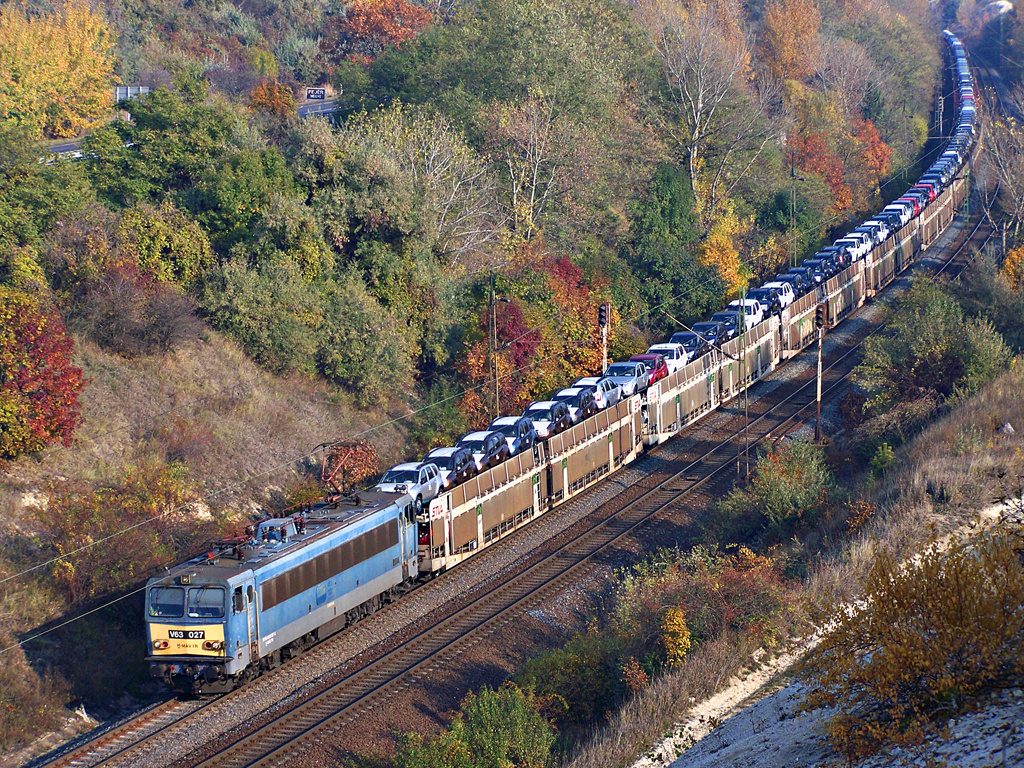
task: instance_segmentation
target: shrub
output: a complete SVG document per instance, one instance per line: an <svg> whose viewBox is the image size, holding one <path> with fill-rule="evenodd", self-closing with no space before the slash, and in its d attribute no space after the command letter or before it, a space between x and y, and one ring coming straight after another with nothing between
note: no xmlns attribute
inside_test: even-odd
<svg viewBox="0 0 1024 768"><path fill-rule="evenodd" d="M318 332L317 366L325 377L352 390L363 404L378 404L407 391L411 383L412 365L404 330L396 320L369 292L361 280L353 276L341 282L329 285L324 294L324 322Z"/></svg>
<svg viewBox="0 0 1024 768"><path fill-rule="evenodd" d="M735 488L716 505L716 516L724 530L726 540L734 536L742 540L760 536L770 541L780 541L812 525L827 505L834 490L834 481L825 463L823 450L811 441L798 439L781 444L758 458L750 483L746 487Z"/></svg>
<svg viewBox="0 0 1024 768"><path fill-rule="evenodd" d="M730 633L742 633L759 643L771 644L786 621L791 587L782 578L779 564L742 547L734 556L698 547L686 553L664 550L617 575L618 585L612 597L607 626L599 630L594 626L572 638L563 648L554 649L527 662L516 676L517 683L534 690L545 714L560 728L592 725L608 715L640 687L672 667L681 667L694 648Z"/></svg>
<svg viewBox="0 0 1024 768"><path fill-rule="evenodd" d="M665 658L667 666L675 666L680 663L691 648L691 636L682 610L677 607L669 607L664 613L661 620L661 627L662 643L664 647Z"/></svg>
<svg viewBox="0 0 1024 768"><path fill-rule="evenodd" d="M855 369L856 378L869 390L868 408L876 413L887 411L897 404L924 398L933 398L942 402L954 395L970 394L992 379L1009 365L1010 351L990 321L976 318L967 319L956 299L943 287L926 277L915 281L910 290L895 303L893 314L884 332L866 340L863 362Z"/></svg>
<svg viewBox="0 0 1024 768"><path fill-rule="evenodd" d="M296 265L288 261L268 265L258 271L250 268L241 260L232 260L211 274L204 284L201 305L216 327L232 335L258 364L275 373L313 373L315 345L312 328L318 322L316 293L300 273Z"/></svg>
<svg viewBox="0 0 1024 768"><path fill-rule="evenodd" d="M538 714L533 694L509 683L496 690L484 687L478 694L468 693L448 729L435 738L427 741L415 736L404 737L394 763L399 768L542 768L550 764L554 732L549 723Z"/></svg>
<svg viewBox="0 0 1024 768"><path fill-rule="evenodd" d="M141 269L158 281L166 282L173 281L184 287L191 286L215 261L209 240L200 225L166 201L158 207L141 204L123 212L119 221L117 233L120 239L122 249L138 263Z"/></svg>
<svg viewBox="0 0 1024 768"><path fill-rule="evenodd" d="M155 282L128 262L108 270L102 277L85 281L76 292L69 319L74 329L86 335L105 349L128 358L157 353L166 353L186 342L197 338L203 325L196 313L196 304L176 286Z"/></svg>
<svg viewBox="0 0 1024 768"><path fill-rule="evenodd" d="M81 482L55 481L49 486L46 504L35 508L34 513L45 533L52 555L60 557L52 565L52 575L57 586L72 604L133 585L151 570L174 560L195 541L212 533L211 526L198 526L184 519L182 508L194 495L182 465L144 465L127 469L118 483L94 489Z"/></svg>
<svg viewBox="0 0 1024 768"><path fill-rule="evenodd" d="M27 741L42 729L57 727L60 721L65 697L65 688L50 677L41 677L30 665L22 649L18 647L3 654L4 663L0 665L0 750L7 751ZM7 648L15 642L15 638L6 632L0 630L0 647Z"/></svg>
<svg viewBox="0 0 1024 768"><path fill-rule="evenodd" d="M883 442L877 448L871 460L870 465L873 471L879 475L883 474L886 469L895 459L895 453L892 447L887 442Z"/></svg>
<svg viewBox="0 0 1024 768"><path fill-rule="evenodd" d="M58 441L69 447L74 431L81 422L78 399L84 383L81 370L71 364L73 345L59 316L40 305L37 299L19 290L0 286L0 462L16 458L23 454L40 450L47 445Z"/></svg>
<svg viewBox="0 0 1024 768"><path fill-rule="evenodd" d="M515 680L519 685L535 691L543 713L560 726L585 725L610 712L623 694L619 648L613 634L600 632L592 628L573 637L562 647L544 653L528 661L516 675Z"/></svg>
<svg viewBox="0 0 1024 768"><path fill-rule="evenodd" d="M966 700L982 691L1019 682L1024 670L1020 649L1024 639L1024 567L1008 533L999 530L974 541L956 541L945 550L934 541L916 559L901 564L888 554L879 554L870 572L861 601L836 610L820 645L802 663L808 682L807 709L825 705L840 709L827 726L832 741L851 758L874 752L883 742L910 743L921 739L930 720L960 712Z"/></svg>

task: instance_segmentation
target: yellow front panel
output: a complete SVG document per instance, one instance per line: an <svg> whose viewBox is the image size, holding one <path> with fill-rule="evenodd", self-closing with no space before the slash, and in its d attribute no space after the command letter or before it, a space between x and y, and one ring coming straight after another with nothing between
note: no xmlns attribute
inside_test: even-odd
<svg viewBox="0 0 1024 768"><path fill-rule="evenodd" d="M201 626L192 625L186 626L150 623L149 627L150 639L150 654L155 655L184 655L222 656L226 653L223 648L225 637L223 624L217 624ZM204 650L203 643L220 641L221 650ZM159 649L155 648L153 642L165 640L169 643L167 648Z"/></svg>

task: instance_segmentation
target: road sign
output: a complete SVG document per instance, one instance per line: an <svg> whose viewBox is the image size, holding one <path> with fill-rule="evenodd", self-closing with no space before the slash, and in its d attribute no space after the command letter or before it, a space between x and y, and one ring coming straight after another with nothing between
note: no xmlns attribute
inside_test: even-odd
<svg viewBox="0 0 1024 768"><path fill-rule="evenodd" d="M325 88L306 88L306 100L318 100L323 101L326 97L326 92Z"/></svg>
<svg viewBox="0 0 1024 768"><path fill-rule="evenodd" d="M117 102L123 100L135 98L145 94L149 94L150 86L131 85L133 86L115 86L114 91L114 101Z"/></svg>

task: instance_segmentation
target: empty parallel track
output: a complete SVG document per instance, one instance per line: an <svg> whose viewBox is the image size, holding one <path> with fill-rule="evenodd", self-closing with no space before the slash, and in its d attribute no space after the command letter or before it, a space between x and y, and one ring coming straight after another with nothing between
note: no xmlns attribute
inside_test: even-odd
<svg viewBox="0 0 1024 768"><path fill-rule="evenodd" d="M102 765L154 739L170 727L195 714L213 703L214 699L199 701L170 699L150 706L123 722L106 729L101 729L84 742L78 744L74 742L63 748L54 756L46 756L43 760L30 763L31 768L87 768Z"/></svg>

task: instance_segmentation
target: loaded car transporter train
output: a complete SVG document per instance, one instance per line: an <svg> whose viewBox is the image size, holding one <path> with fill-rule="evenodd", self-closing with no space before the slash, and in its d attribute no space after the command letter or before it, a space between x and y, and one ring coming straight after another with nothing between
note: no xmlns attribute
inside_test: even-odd
<svg viewBox="0 0 1024 768"><path fill-rule="evenodd" d="M147 659L152 675L185 694L223 693L276 666L411 589L418 580L443 572L583 491L736 396L815 340L815 313L822 304L833 326L887 285L947 228L969 192L965 171L976 133L975 90L961 42L948 30L944 34L957 100L956 128L943 154L905 195L829 248L767 285L783 284L782 301L766 299L764 317L748 331L726 341L689 345L693 355L641 391L617 400L601 398L604 408L545 439L522 443L520 451L428 498L414 497L404 484L332 499L293 516L266 519L249 527L242 537L216 542L206 554L175 566L146 586Z"/></svg>

